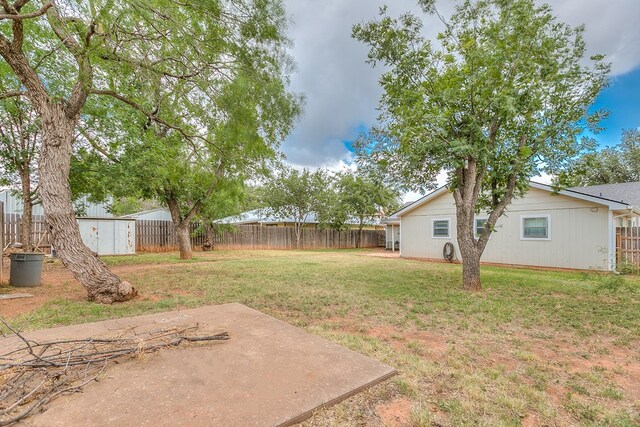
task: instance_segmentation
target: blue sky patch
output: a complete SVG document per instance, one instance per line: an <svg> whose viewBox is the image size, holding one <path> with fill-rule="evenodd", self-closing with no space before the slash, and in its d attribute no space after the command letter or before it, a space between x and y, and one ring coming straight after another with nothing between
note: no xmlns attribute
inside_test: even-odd
<svg viewBox="0 0 640 427"><path fill-rule="evenodd" d="M623 129L630 129L640 127L640 66L631 71L614 77L613 77L608 87L604 89L594 104L593 109L604 108L609 112L609 116L600 124L605 129L597 135L592 135L598 142L601 147L615 145L619 143Z"/></svg>

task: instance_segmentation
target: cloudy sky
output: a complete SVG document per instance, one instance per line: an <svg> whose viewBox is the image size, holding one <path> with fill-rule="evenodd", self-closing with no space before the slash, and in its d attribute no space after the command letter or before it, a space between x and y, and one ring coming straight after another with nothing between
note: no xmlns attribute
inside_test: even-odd
<svg viewBox="0 0 640 427"><path fill-rule="evenodd" d="M297 71L292 78L292 90L303 93L306 98L305 112L282 148L290 164L298 166L339 168L349 164L353 160L347 145L363 130L376 123L376 109L381 92L378 83L380 72L365 63L367 48L350 37L353 24L369 21L377 16L378 8L388 2L391 15L398 15L408 10L419 11L414 0L285 0L291 20L289 33L294 45L290 51L297 64ZM610 116L603 124L607 130L597 137L602 145L616 144L620 137L621 129L640 127L640 0L549 0L556 14L564 21L572 25L586 24L586 39L589 53L604 53L612 64L611 84L598 99L597 106L610 110ZM427 36L434 37L441 28L438 22L427 16L425 23ZM438 7L445 16L451 9L450 1L441 0Z"/></svg>

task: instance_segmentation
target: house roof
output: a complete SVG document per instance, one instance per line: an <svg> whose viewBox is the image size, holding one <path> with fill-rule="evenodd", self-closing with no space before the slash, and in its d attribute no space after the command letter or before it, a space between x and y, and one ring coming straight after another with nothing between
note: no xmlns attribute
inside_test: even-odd
<svg viewBox="0 0 640 427"><path fill-rule="evenodd" d="M121 218L135 218L146 214L163 211L164 212L168 212L170 211L166 208L161 207L157 208L141 211L126 215L121 216Z"/></svg>
<svg viewBox="0 0 640 427"><path fill-rule="evenodd" d="M626 183L622 183L598 185L579 187L573 187L568 189L570 190L599 197L603 197L608 199L617 200L630 205L640 208L640 182L630 182Z"/></svg>
<svg viewBox="0 0 640 427"><path fill-rule="evenodd" d="M612 193L608 194L597 192L590 193L583 190L588 187L579 187L557 191L557 194L563 195L608 206L612 210L633 210L635 213L640 214L640 200L635 203L623 199ZM404 207L390 216L388 220L393 221L398 220L403 215L411 211L446 192L449 191L447 186L442 186L414 202ZM530 187L550 192L556 192L552 186L545 184L530 181ZM628 183L631 184L640 184L640 183Z"/></svg>
<svg viewBox="0 0 640 427"><path fill-rule="evenodd" d="M292 217L284 217L270 214L267 209L257 209L220 219L213 221L220 224L249 224L253 223L266 224L291 223L295 223L296 219ZM315 224L320 223L314 213L310 213L307 218L306 223L309 224ZM381 220L377 218L373 221L365 221L365 225L379 225ZM351 218L345 222L351 225L359 224L357 218Z"/></svg>

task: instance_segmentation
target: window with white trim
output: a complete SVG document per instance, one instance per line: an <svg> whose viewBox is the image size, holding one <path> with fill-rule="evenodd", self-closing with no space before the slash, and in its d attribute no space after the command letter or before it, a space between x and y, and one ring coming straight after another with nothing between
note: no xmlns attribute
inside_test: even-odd
<svg viewBox="0 0 640 427"><path fill-rule="evenodd" d="M487 221L487 218L475 218L474 227L474 232L476 237L478 237L482 235L483 234L485 225Z"/></svg>
<svg viewBox="0 0 640 427"><path fill-rule="evenodd" d="M432 238L449 238L450 234L449 227L450 229L450 219L432 219Z"/></svg>
<svg viewBox="0 0 640 427"><path fill-rule="evenodd" d="M550 240L550 215L533 215L529 216L521 216L521 238L524 240Z"/></svg>

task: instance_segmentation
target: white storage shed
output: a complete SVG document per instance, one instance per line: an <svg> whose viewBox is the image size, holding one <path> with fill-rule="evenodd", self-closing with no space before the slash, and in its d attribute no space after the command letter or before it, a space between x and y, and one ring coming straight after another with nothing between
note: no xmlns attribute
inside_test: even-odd
<svg viewBox="0 0 640 427"><path fill-rule="evenodd" d="M100 255L127 255L136 253L136 238L135 219L121 218L78 218L79 227L83 242L93 251Z"/></svg>

